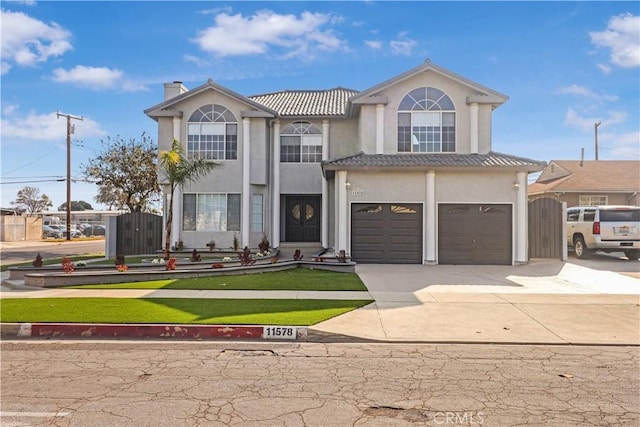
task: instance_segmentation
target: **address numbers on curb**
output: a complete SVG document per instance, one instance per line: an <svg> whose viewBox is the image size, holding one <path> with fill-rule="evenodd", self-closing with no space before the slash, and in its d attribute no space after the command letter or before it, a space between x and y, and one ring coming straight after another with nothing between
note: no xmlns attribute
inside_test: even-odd
<svg viewBox="0 0 640 427"><path fill-rule="evenodd" d="M286 339L297 340L297 328L288 326L265 326L263 329L263 338L268 339Z"/></svg>

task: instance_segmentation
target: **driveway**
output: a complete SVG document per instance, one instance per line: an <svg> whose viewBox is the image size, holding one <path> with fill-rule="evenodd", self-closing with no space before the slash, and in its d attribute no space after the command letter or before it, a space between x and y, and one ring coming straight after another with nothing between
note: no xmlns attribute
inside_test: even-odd
<svg viewBox="0 0 640 427"><path fill-rule="evenodd" d="M522 266L433 266L411 265L358 265L356 270L376 302L362 308L313 326L309 329L319 334L327 333L372 340L406 342L476 342L562 344L609 344L640 345L640 280L619 274L587 268L576 264L550 260L537 260Z"/></svg>

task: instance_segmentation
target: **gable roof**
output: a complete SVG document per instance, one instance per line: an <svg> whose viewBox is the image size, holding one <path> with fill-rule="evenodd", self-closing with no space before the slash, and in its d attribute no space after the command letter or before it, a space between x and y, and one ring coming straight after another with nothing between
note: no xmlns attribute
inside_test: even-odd
<svg viewBox="0 0 640 427"><path fill-rule="evenodd" d="M323 90L289 90L252 96L248 98L274 111L279 115L283 117L308 116L343 116L349 98L358 93L359 91L338 87L333 89Z"/></svg>
<svg viewBox="0 0 640 427"><path fill-rule="evenodd" d="M352 104L367 103L366 98L373 96L387 88L405 80L427 71L432 71L443 76L475 90L480 93L474 96L473 102L488 103L492 104L496 107L500 105L508 100L508 96L459 75L434 64L428 58L424 63L392 78L361 92L350 100Z"/></svg>
<svg viewBox="0 0 640 427"><path fill-rule="evenodd" d="M490 152L486 154L422 153L376 154L366 154L361 152L354 155L322 162L322 170L342 170L375 168L380 169L414 169L418 170L431 169L435 170L440 169L450 170L454 168L468 169L479 168L511 168L519 171L536 172L543 169L547 163L530 159L494 152Z"/></svg>
<svg viewBox="0 0 640 427"><path fill-rule="evenodd" d="M268 107L216 83L211 78L205 83L197 87L144 110L145 114L154 119L165 116L182 116L181 112L172 110L172 107L187 99L198 95L209 90L214 90L247 105L248 107L256 109L266 117L274 117L277 113Z"/></svg>
<svg viewBox="0 0 640 427"><path fill-rule="evenodd" d="M581 161L555 160L550 162L535 183L529 185L529 194L538 194L550 192L640 192L640 161Z"/></svg>

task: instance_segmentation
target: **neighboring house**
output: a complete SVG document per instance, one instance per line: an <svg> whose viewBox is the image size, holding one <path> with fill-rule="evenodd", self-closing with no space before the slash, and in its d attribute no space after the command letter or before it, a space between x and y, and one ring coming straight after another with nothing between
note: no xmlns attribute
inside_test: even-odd
<svg viewBox="0 0 640 427"><path fill-rule="evenodd" d="M567 207L580 206L617 205L640 205L640 161L586 161L552 160L533 184L529 185L528 191L530 200L546 197L567 203Z"/></svg>
<svg viewBox="0 0 640 427"><path fill-rule="evenodd" d="M527 173L542 171L546 163L492 151L492 112L509 97L428 62L362 92L346 89L285 91L246 97L210 81L189 91L179 82L165 84L165 101L144 111L158 123L159 150L168 150L174 137L184 144L188 155L215 160L220 164L207 177L176 192L172 241L182 240L185 247L203 247L213 239L219 247L230 247L235 234L243 246L256 247L265 232L274 248L308 241L337 252L343 249L354 261L367 263L484 264L517 264L527 262Z"/></svg>

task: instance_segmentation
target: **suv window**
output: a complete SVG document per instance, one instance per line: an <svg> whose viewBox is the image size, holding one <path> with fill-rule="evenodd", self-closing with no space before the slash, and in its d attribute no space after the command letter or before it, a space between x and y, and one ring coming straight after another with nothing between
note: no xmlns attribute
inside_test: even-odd
<svg viewBox="0 0 640 427"><path fill-rule="evenodd" d="M632 210L631 209L627 210L600 210L600 220L607 222L640 222L640 209L636 209Z"/></svg>
<svg viewBox="0 0 640 427"><path fill-rule="evenodd" d="M585 210L583 216L583 221L588 222L593 222L595 218L595 210Z"/></svg>
<svg viewBox="0 0 640 427"><path fill-rule="evenodd" d="M567 221L570 222L577 222L579 218L579 215L580 211L578 210L568 210L567 213Z"/></svg>

